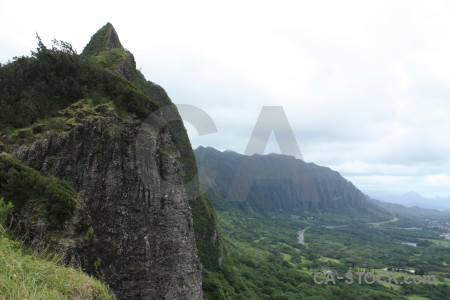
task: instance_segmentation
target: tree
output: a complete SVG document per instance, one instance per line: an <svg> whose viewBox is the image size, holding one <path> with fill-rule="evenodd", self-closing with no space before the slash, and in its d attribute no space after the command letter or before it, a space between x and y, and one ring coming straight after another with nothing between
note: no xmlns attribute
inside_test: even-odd
<svg viewBox="0 0 450 300"><path fill-rule="evenodd" d="M4 225L6 222L7 216L12 213L14 207L13 206L11 202L8 202L8 203L3 199L5 198L0 197L0 226Z"/></svg>

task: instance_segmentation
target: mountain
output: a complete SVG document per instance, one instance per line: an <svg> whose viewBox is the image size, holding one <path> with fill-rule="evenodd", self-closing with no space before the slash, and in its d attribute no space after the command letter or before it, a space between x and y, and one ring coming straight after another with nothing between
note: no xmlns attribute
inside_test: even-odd
<svg viewBox="0 0 450 300"><path fill-rule="evenodd" d="M401 195L394 195L384 192L377 191L379 192L369 192L370 196L381 201L386 202L400 204L409 207L415 206L427 209L445 210L450 211L450 197L434 197L430 198L424 197L417 193L412 191Z"/></svg>
<svg viewBox="0 0 450 300"><path fill-rule="evenodd" d="M49 49L39 38L38 49L29 57L20 57L5 65L0 65L0 151L5 152L3 168L0 172L0 196L14 205L14 212L9 219L17 235L23 236L35 250L49 249L62 257L62 263L78 266L89 274L102 278L112 289L119 299L202 299L202 262L210 277L214 277L214 270L223 260L217 226L207 196L199 193L196 163L186 131L174 105L161 87L147 80L136 68L134 56L123 47L112 24L108 23L93 36L80 56L69 43L58 41ZM61 180L62 185L45 178L41 183L29 168L44 176ZM13 197L18 193L24 197Z"/></svg>
<svg viewBox="0 0 450 300"><path fill-rule="evenodd" d="M195 150L195 154L199 168L200 180L203 189L208 192L214 205L218 209L223 209L230 206L249 211L261 213L280 212L293 214L316 213L329 213L355 219L364 218L373 220L380 219L388 219L392 216L383 209L371 204L359 190L336 171L297 159L291 156L275 154L246 156L230 151L221 152L212 148L199 147Z"/></svg>
<svg viewBox="0 0 450 300"><path fill-rule="evenodd" d="M444 299L450 290L446 282L449 269L448 264L442 264L448 257L449 242L445 238L448 231L448 219L441 218L423 219L395 216L374 200L368 199L350 182L331 169L302 161L290 156L276 154L247 156L230 151L222 152L212 148L199 147L194 151L198 164L201 186L208 194L214 207L228 259L232 260L234 273L222 272L234 293L232 297L217 295L208 299L404 299L418 295L432 299ZM427 285L424 289L398 284L393 289L391 284L355 284L350 287L343 281L322 285L312 280L318 272L344 278L348 272L372 272L388 274L388 270L415 270L423 274L436 274L440 281L435 285ZM406 273L399 272L399 277L403 278Z"/></svg>
<svg viewBox="0 0 450 300"><path fill-rule="evenodd" d="M428 219L433 220L450 220L450 211L442 211L434 209L428 209L416 206L406 206L396 203L385 202L379 200L373 199L369 196L366 196L370 201L376 205L382 207L393 214L400 217L411 220L411 219L416 220L424 220Z"/></svg>

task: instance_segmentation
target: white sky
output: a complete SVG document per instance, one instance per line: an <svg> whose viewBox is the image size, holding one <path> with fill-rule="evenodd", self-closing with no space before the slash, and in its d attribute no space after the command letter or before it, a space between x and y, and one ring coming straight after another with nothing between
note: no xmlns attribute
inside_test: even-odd
<svg viewBox="0 0 450 300"><path fill-rule="evenodd" d="M14 56L27 55L36 47L36 31L47 44L54 38L70 42L80 53L92 34L108 21L114 25L124 46L134 54L139 67L148 79L164 87L174 102L198 106L212 117L218 128L218 133L198 137L192 125L186 124L194 148L201 145L244 152L262 106L275 105L283 107L296 136L305 160L335 169L364 191L377 190L398 193L414 190L426 196L450 195L450 27L450 4L445 1L360 1L190 1L147 1L143 4L123 1L78 1L65 3L60 1L0 1L0 62L5 63ZM279 152L273 135L265 152Z"/></svg>

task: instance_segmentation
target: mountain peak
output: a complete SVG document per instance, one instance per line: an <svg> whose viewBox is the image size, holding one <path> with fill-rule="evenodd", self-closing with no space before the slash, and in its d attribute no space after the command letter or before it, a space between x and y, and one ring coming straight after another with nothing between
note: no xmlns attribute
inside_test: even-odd
<svg viewBox="0 0 450 300"><path fill-rule="evenodd" d="M92 37L90 41L86 46L83 51L83 55L98 55L100 52L110 50L115 48L124 49L119 39L119 37L115 29L112 24L109 22L96 32Z"/></svg>

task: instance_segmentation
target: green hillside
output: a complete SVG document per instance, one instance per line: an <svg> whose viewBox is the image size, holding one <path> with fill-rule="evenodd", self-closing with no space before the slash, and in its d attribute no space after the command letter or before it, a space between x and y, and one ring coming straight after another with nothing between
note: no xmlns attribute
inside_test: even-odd
<svg viewBox="0 0 450 300"><path fill-rule="evenodd" d="M345 179L336 171L310 163L306 163L291 156L274 154L246 156L230 151L221 152L211 148L198 147L195 151L202 187L209 195L216 209L237 208L247 213L266 214L278 213L283 214L309 215L329 223L355 223L388 220L393 216L385 210L369 202L364 195L350 182Z"/></svg>
<svg viewBox="0 0 450 300"><path fill-rule="evenodd" d="M57 213L53 208L57 206L65 207L64 196L72 200L73 195L65 183L54 178L40 176L37 172L2 154L0 158L0 191L3 196L7 196L12 202L7 202L0 196L0 299L116 299L105 283L71 267L63 267L58 264L59 260L58 256L52 255L37 254L27 247L22 241L17 239L5 228L13 222L13 215L27 208L31 208L37 214L49 215L51 220L58 224L59 217L65 215ZM18 195L8 194L12 191L24 191ZM17 199L22 197L26 202L18 202ZM36 197L40 197L40 201L32 201ZM64 197L55 196L59 194Z"/></svg>
<svg viewBox="0 0 450 300"><path fill-rule="evenodd" d="M98 280L70 267L59 267L57 258L52 259L37 255L28 250L21 242L11 239L3 229L0 230L0 299L99 299L116 299L106 285Z"/></svg>

